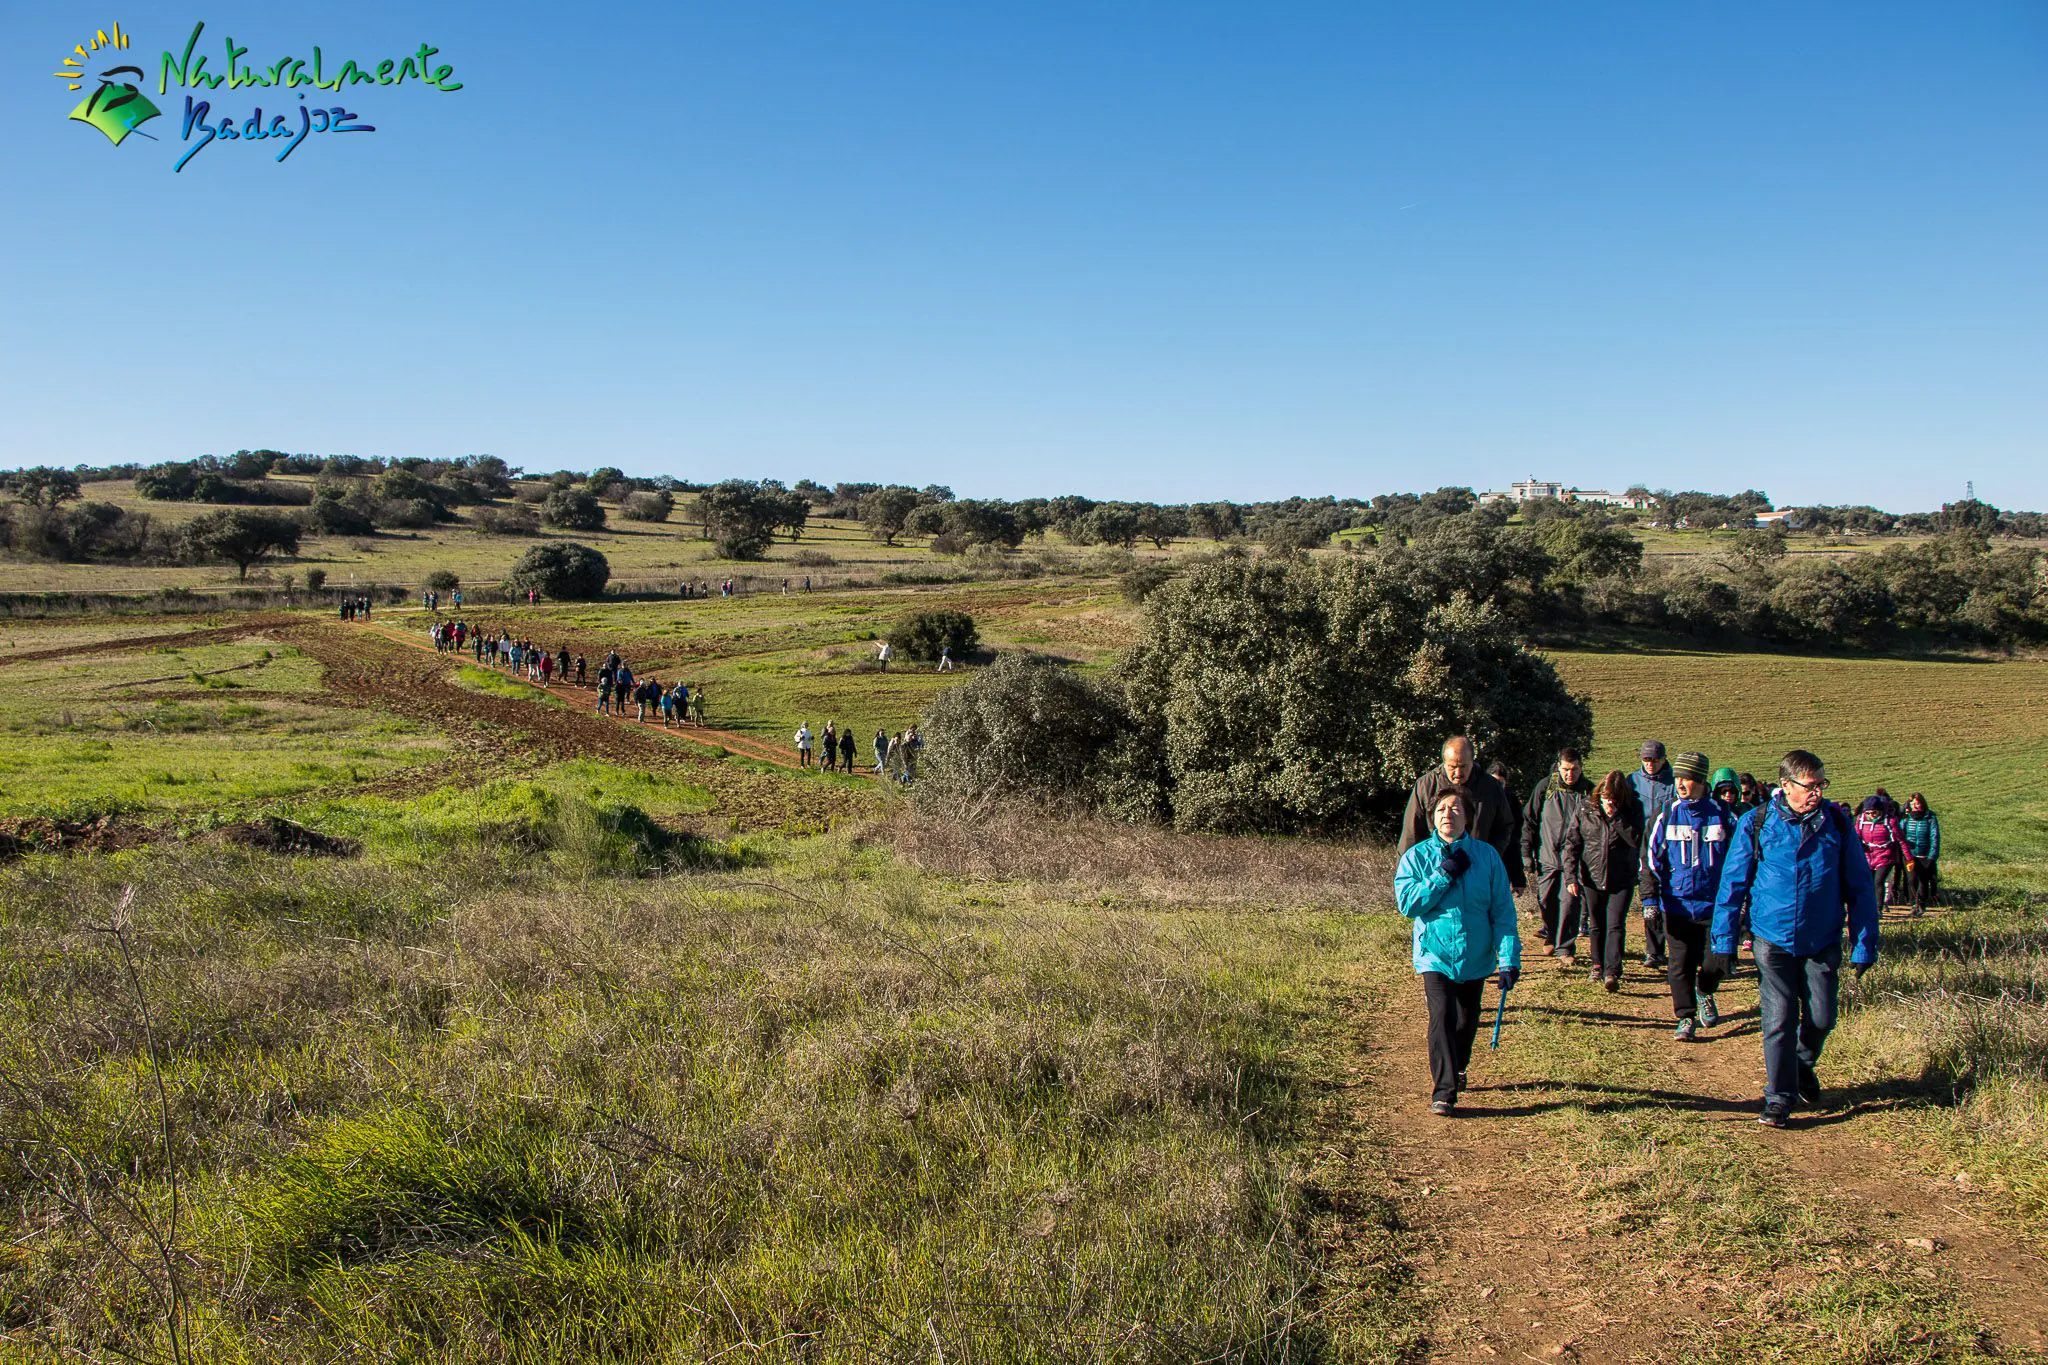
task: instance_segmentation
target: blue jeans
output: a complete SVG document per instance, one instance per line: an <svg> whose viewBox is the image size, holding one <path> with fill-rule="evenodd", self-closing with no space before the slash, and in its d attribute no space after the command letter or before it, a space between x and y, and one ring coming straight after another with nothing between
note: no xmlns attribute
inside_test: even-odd
<svg viewBox="0 0 2048 1365"><path fill-rule="evenodd" d="M1752 949L1759 973L1760 1015L1766 1072L1765 1105L1789 1111L1796 1106L1800 1075L1814 1067L1836 1018L1841 949L1838 944L1819 955L1803 957L1756 937Z"/></svg>

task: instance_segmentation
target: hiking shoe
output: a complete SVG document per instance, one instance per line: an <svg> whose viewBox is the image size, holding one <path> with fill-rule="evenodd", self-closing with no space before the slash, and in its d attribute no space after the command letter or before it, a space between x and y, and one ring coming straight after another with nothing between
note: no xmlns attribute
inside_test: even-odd
<svg viewBox="0 0 2048 1365"><path fill-rule="evenodd" d="M1698 1030L1698 1023L1693 1017L1687 1016L1678 1020L1675 1032L1676 1041L1689 1042L1696 1040Z"/></svg>
<svg viewBox="0 0 2048 1365"><path fill-rule="evenodd" d="M1437 1099L1432 1101L1430 1108L1432 1113L1437 1116L1452 1116L1454 1112L1454 1101Z"/></svg>
<svg viewBox="0 0 2048 1365"><path fill-rule="evenodd" d="M1822 1089L1814 1068L1801 1064L1797 1089L1797 1094L1802 1103L1810 1106L1820 1104L1822 1097Z"/></svg>
<svg viewBox="0 0 2048 1365"><path fill-rule="evenodd" d="M1777 1129L1784 1129L1788 1127L1788 1117L1787 1112L1783 1107L1774 1105L1766 1105L1759 1118L1759 1123L1765 1126Z"/></svg>
<svg viewBox="0 0 2048 1365"><path fill-rule="evenodd" d="M1649 969L1668 969L1668 958L1654 958L1645 956L1644 965Z"/></svg>
<svg viewBox="0 0 2048 1365"><path fill-rule="evenodd" d="M1603 971L1600 965L1596 962L1589 969L1588 978L1589 982L1597 982L1603 979Z"/></svg>
<svg viewBox="0 0 2048 1365"><path fill-rule="evenodd" d="M1610 976L1605 979L1604 985L1605 989L1608 993L1618 993L1620 990L1620 980L1618 976Z"/></svg>
<svg viewBox="0 0 2048 1365"><path fill-rule="evenodd" d="M1710 1028L1717 1026L1720 1021L1720 1015L1714 996L1704 993L1699 1003L1698 1020L1701 1027Z"/></svg>

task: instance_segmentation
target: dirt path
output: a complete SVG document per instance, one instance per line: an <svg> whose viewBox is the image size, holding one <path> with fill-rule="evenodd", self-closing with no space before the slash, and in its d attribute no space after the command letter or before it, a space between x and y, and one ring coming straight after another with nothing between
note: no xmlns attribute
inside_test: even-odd
<svg viewBox="0 0 2048 1365"><path fill-rule="evenodd" d="M1647 1232L1624 1221L1589 1222L1547 1114L1571 1105L1594 1113L1663 1104L1753 1152L1753 1162L1802 1206L1828 1210L1872 1244L1897 1250L1924 1238L1935 1246L1922 1272L1952 1283L1990 1334L1991 1359L2041 1359L2048 1342L2048 1264L2020 1239L1958 1207L1958 1195L1888 1145L1878 1116L1903 1101L1893 1094L1837 1094L1788 1132L1756 1124L1762 1072L1752 975L1722 992L1727 1015L1711 1043L1683 1045L1672 1040L1669 994L1649 970L1634 965L1619 996L1579 989L1520 990L1510 1007L1504 1052L1492 1054L1482 1026L1471 1069L1472 1087L1451 1120L1430 1115L1424 1004L1419 984L1398 983L1367 1027L1356 1092L1374 1111L1366 1123L1385 1144L1404 1222L1414 1231L1416 1267L1432 1302L1426 1359L1435 1361L1668 1360L1685 1352L1703 1324L1753 1321L1755 1286L1670 1271ZM1589 1100L1587 1085L1514 1078L1513 1030L1541 1009L1590 1015L1607 1026L1586 1029L1587 1047L1622 1048L1662 1078L1650 1089L1616 1087ZM1531 971L1556 972L1547 958ZM1488 987L1487 1023L1497 994Z"/></svg>
<svg viewBox="0 0 2048 1365"><path fill-rule="evenodd" d="M647 771L667 772L712 793L719 813L743 829L823 830L839 819L867 812L873 798L853 788L823 781L798 781L725 762L681 741L706 738L701 730L684 734L592 714L589 693L569 689L564 707L470 691L454 686L448 676L462 660L411 646L403 634L302 618L270 633L297 646L322 665L328 689L448 733L471 757L477 778L516 777L530 764L591 758Z"/></svg>
<svg viewBox="0 0 2048 1365"><path fill-rule="evenodd" d="M795 771L798 766L789 752L745 734L692 723L670 730L659 726L653 727L661 733L697 743L719 746L752 759ZM451 668L469 664L478 667L489 667L473 663L472 656L465 654L442 654L434 650L432 643L417 631L410 632L387 626L372 625L365 627L394 642L442 661ZM589 712L594 708L595 692L591 687L580 687L557 681L544 688L503 669L491 667L491 671ZM644 723L611 721L613 725L626 724L642 728Z"/></svg>

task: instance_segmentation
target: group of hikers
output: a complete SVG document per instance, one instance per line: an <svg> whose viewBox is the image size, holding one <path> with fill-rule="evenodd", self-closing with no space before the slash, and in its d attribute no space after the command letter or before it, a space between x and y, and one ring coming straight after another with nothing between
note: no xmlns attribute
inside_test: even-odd
<svg viewBox="0 0 2048 1365"><path fill-rule="evenodd" d="M1425 986L1433 1112L1451 1116L1465 1084L1485 982L1492 977L1504 995L1517 985L1522 962L1516 898L1534 880L1533 906L1543 949L1568 969L1577 967L1584 938L1589 980L1619 991L1633 900L1640 895L1645 966L1665 973L1680 1041L1693 1042L1721 1021L1715 994L1748 950L1758 973L1766 1083L1760 1122L1783 1129L1796 1108L1822 1098L1815 1066L1834 1019L1846 927L1849 965L1859 978L1876 962L1882 908L1911 901L1916 916L1937 900L1940 822L1920 793L1899 807L1881 787L1855 809L1824 796L1829 784L1821 759L1797 748L1781 759L1774 787L1688 751L1668 761L1661 741L1644 742L1638 769L1588 780L1580 753L1567 747L1523 802L1510 794L1502 764L1481 771L1471 739L1457 735L1443 745L1442 764L1417 779L1404 816L1394 887L1400 912L1413 920L1413 963Z"/></svg>
<svg viewBox="0 0 2048 1365"><path fill-rule="evenodd" d="M615 650L606 654L592 680L585 655L573 654L565 643L556 652L502 629L495 634L462 620L436 621L429 629L436 651L447 653L470 652L477 664L505 668L545 689L556 682L580 688L595 685L595 712L624 718L629 706L636 708L636 719L644 723L652 714L665 728L706 723L707 699L705 685L680 682L667 686L654 677L638 678Z"/></svg>
<svg viewBox="0 0 2048 1365"><path fill-rule="evenodd" d="M337 608L339 619L346 621L368 621L371 617L372 602L369 596L351 596L340 599Z"/></svg>
<svg viewBox="0 0 2048 1365"><path fill-rule="evenodd" d="M808 722L801 724L794 737L799 767L834 771L836 766L851 774L860 746L852 725L838 726L828 720L821 732L813 733ZM891 735L884 729L877 729L872 740L873 774L906 785L915 781L918 761L924 743L916 725Z"/></svg>

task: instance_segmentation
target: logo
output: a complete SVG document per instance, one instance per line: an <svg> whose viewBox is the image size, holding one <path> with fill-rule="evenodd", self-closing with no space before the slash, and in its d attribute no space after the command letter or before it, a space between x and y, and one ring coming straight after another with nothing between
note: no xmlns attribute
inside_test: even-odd
<svg viewBox="0 0 2048 1365"><path fill-rule="evenodd" d="M272 160L281 164L314 135L376 132L378 128L349 106L355 102L317 103L326 95L346 94L363 85L422 88L448 94L463 89L452 64L432 61L442 50L424 42L412 54L367 62L347 58L330 78L323 48L313 45L310 57L287 55L265 67L243 63L251 49L225 38L225 70L208 71L209 54L198 51L206 24L197 21L179 54L163 51L157 81L158 95L168 95L173 84L185 91L204 90L207 98L185 93L178 155L171 169L180 173L204 150L225 142L258 145L276 152ZM118 148L132 132L151 141L160 140L139 128L162 112L136 84L149 74L140 66L119 63L93 75L88 69L99 52L117 53L131 48L131 37L117 24L74 46L75 57L64 57L58 76L77 92L91 78L99 85L68 116L97 129ZM246 116L241 109L216 109L214 99L224 86L229 91L276 90L280 95L252 96Z"/></svg>
<svg viewBox="0 0 2048 1365"><path fill-rule="evenodd" d="M146 75L142 68L130 65L118 65L99 72L99 87L68 114L70 119L100 130L116 147L141 124L160 115L160 110L131 83L113 79L127 74L142 80ZM61 64L68 69L52 73L56 78L67 80L70 91L80 90L87 75L85 63L93 59L93 54L105 49L118 52L130 47L130 38L116 23L110 36L106 30L97 30L89 44L82 42L74 46L75 57L65 57Z"/></svg>

